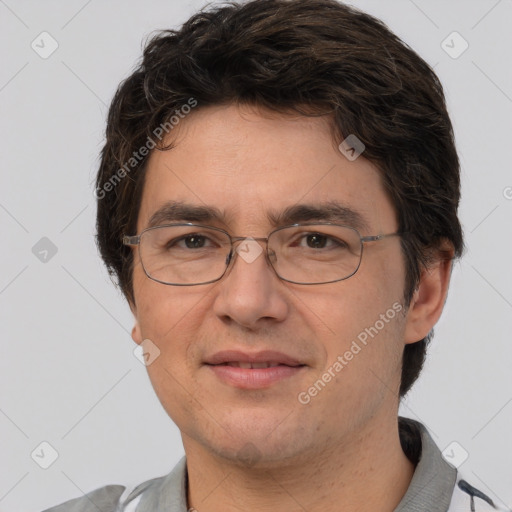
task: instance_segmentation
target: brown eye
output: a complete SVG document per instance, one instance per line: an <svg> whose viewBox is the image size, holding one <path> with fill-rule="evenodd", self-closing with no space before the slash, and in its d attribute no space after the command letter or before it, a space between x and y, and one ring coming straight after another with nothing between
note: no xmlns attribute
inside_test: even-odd
<svg viewBox="0 0 512 512"><path fill-rule="evenodd" d="M311 234L306 237L306 242L309 247L314 248L324 248L326 245L328 237L324 236L326 235L316 234Z"/></svg>
<svg viewBox="0 0 512 512"><path fill-rule="evenodd" d="M207 239L203 236L199 235L190 235L192 236L187 236L184 240L186 247L191 249L204 247L206 240Z"/></svg>

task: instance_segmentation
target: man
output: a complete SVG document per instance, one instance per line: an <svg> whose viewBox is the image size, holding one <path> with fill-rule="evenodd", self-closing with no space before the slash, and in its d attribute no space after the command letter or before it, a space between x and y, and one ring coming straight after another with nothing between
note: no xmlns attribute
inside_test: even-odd
<svg viewBox="0 0 512 512"><path fill-rule="evenodd" d="M398 405L419 375L433 327L440 317L447 294L452 263L463 251L462 231L457 215L460 183L458 159L440 82L427 64L376 19L331 0L256 0L211 8L192 17L180 30L162 32L147 45L141 65L119 88L109 111L106 142L97 179L99 249L110 272L116 277L136 319L131 336L142 348L151 382L166 412L180 428L186 456L169 475L142 484L133 490L111 485L50 510L57 511L286 511L420 511L499 510L488 496L474 487L446 462L422 423L398 417Z"/></svg>

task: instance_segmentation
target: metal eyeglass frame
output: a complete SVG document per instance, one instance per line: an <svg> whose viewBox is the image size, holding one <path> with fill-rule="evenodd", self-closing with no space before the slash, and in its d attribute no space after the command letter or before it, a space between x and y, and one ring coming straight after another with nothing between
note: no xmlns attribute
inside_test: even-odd
<svg viewBox="0 0 512 512"><path fill-rule="evenodd" d="M362 261L364 243L371 242L376 242L390 237L399 236L403 236L404 232L397 232L385 234L362 236L357 229L351 226L340 224L324 222L315 222L313 223L298 223L279 227L270 232L266 237L232 236L226 231L220 228L206 225L191 223L179 223L159 225L146 228L138 235L123 235L122 240L123 245L128 246L139 246L142 235L146 232L160 228L171 227L179 227L186 226L204 228L220 232L226 235L229 239L231 244L231 248L226 259L226 268L220 277L209 281L197 283L170 283L154 278L148 274L141 257L141 263L146 276L153 281L166 285L173 286L194 286L210 284L221 280L235 260L234 253L234 243L250 239L261 242L265 242L266 246L265 256L268 263L278 278L284 281L301 285L313 285L334 283L345 280L353 276L358 270ZM299 282L283 278L277 271L272 263L268 247L268 239L275 233L281 230L294 227L301 227L304 226L335 226L347 228L353 231L360 237L361 248L358 265L352 273L345 277L334 280L310 283Z"/></svg>

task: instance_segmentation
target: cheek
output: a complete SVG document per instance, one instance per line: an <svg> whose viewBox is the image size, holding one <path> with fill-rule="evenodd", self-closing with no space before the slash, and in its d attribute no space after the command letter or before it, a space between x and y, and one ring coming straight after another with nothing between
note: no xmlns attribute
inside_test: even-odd
<svg viewBox="0 0 512 512"><path fill-rule="evenodd" d="M332 417L330 421L341 422L352 421L355 426L362 417L375 411L384 402L394 400L398 394L400 380L403 345L404 318L398 302L387 308L376 308L377 315L370 312L365 314L359 311L360 317L356 320L347 316L339 319L337 334L324 341L327 346L328 354L326 363L311 380L309 385L321 390L317 404L319 408L328 407Z"/></svg>
<svg viewBox="0 0 512 512"><path fill-rule="evenodd" d="M208 313L211 309L211 299L212 287L176 287L163 285L148 279L145 275L138 279L134 279L134 286L137 302L137 320L143 339L149 339L156 345L159 351L158 364L148 366L148 372L153 381L161 378L166 379L166 372L184 377L192 373L198 364L197 348L202 338Z"/></svg>
<svg viewBox="0 0 512 512"><path fill-rule="evenodd" d="M174 421L183 421L183 416L192 408L198 409L197 401L193 399L195 393L191 376L194 372L197 359L188 356L190 351L198 337L201 322L198 318L205 295L191 294L153 282L146 278L148 282L140 285L137 306L137 318L143 338L151 340L158 352L158 357L146 368L152 385L163 407Z"/></svg>
<svg viewBox="0 0 512 512"><path fill-rule="evenodd" d="M143 336L159 343L167 343L169 337L173 336L175 330L182 321L186 321L187 317L195 314L195 306L200 304L207 294L204 290L165 285L147 278L140 264L135 266L133 273L133 285L136 304L136 319L141 329Z"/></svg>
<svg viewBox="0 0 512 512"><path fill-rule="evenodd" d="M300 315L309 319L308 323L313 327L318 337L318 341L326 350L325 366L319 369L319 377L325 369L336 375L333 393L340 386L340 393L348 393L354 396L369 395L379 390L384 391L385 385L394 386L400 373L402 353L404 348L405 308L403 301L403 289L404 281L400 255L398 254L395 261L375 259L348 280L325 286L320 294L309 289L309 297L302 294L302 303L307 304L307 308L303 306Z"/></svg>
<svg viewBox="0 0 512 512"><path fill-rule="evenodd" d="M399 317L398 313L404 309L403 299L403 276L398 272L390 272L386 268L382 268L378 276L362 271L357 273L346 281L326 285L320 290L307 289L301 290L301 301L297 305L301 317L308 318L308 323L326 340L330 340L329 345L337 345L341 348L346 345L347 341L355 339L362 333L360 337L364 340L364 332L376 324L379 331L386 331L393 327Z"/></svg>

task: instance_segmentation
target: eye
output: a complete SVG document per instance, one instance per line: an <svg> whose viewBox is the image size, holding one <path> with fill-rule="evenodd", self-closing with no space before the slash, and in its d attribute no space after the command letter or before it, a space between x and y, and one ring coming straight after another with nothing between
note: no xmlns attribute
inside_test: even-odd
<svg viewBox="0 0 512 512"><path fill-rule="evenodd" d="M328 237L324 235L316 233L314 234L310 234L305 237L304 238L308 247L315 248L324 248L328 242Z"/></svg>
<svg viewBox="0 0 512 512"><path fill-rule="evenodd" d="M178 248L179 249L199 249L213 246L212 241L206 236L199 234L188 234L188 235L177 238L172 239L167 242L166 247L168 249Z"/></svg>
<svg viewBox="0 0 512 512"><path fill-rule="evenodd" d="M183 239L184 243L187 248L200 248L204 247L207 241L207 238L201 235L189 235Z"/></svg>
<svg viewBox="0 0 512 512"><path fill-rule="evenodd" d="M344 241L325 234L319 233L307 233L302 236L298 241L298 245L301 247L306 247L314 249L335 249L346 248L347 244Z"/></svg>

